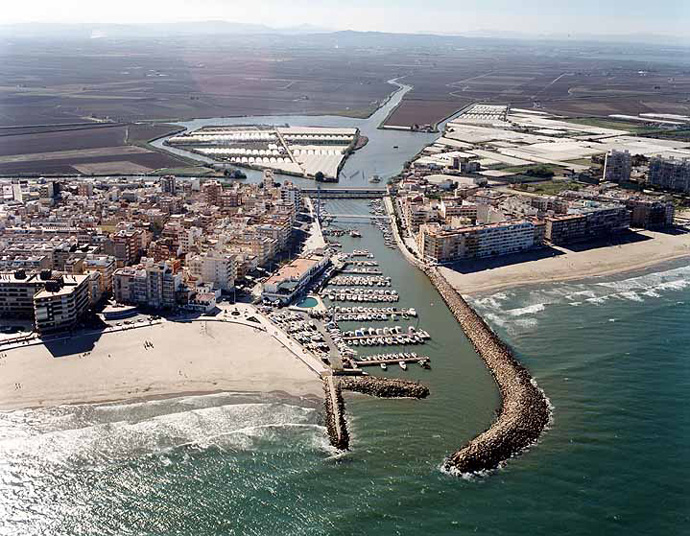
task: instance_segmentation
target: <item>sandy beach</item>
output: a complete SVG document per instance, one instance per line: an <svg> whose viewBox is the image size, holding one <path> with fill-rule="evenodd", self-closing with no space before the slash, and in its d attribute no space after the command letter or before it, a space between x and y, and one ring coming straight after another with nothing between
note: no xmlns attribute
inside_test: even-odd
<svg viewBox="0 0 690 536"><path fill-rule="evenodd" d="M473 295L497 291L519 286L582 279L592 277L613 275L619 273L643 269L666 262L690 256L690 234L669 234L652 231L639 231L641 240L579 251L575 251L562 248L555 248L559 254L543 258L535 258L529 255L517 255L512 257L513 262L507 263L505 258L491 259L482 265L474 264L464 264L465 273L444 267L439 269L445 278L463 295ZM521 258L526 260L518 262Z"/></svg>
<svg viewBox="0 0 690 536"><path fill-rule="evenodd" d="M120 332L78 336L50 343L0 351L0 410L67 404L99 402L171 395L206 393L224 391L269 393L278 392L297 397L322 397L322 382L317 374L269 334L244 325L215 321L197 321L185 323L167 322Z"/></svg>

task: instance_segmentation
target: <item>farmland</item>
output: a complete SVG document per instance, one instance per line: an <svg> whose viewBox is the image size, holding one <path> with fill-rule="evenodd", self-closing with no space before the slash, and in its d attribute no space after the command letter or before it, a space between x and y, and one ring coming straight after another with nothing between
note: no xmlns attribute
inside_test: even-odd
<svg viewBox="0 0 690 536"><path fill-rule="evenodd" d="M688 57L686 49L594 44L551 43L395 34L340 32L310 35L257 35L181 36L175 39L135 38L81 39L54 41L42 38L1 40L2 80L0 87L0 157L55 152L53 160L0 162L0 173L52 173L77 172L58 152L113 147L113 156L80 156L75 165L123 161L150 169L187 167L188 161L154 151L145 141L173 131L172 122L197 118L260 115L329 114L365 117L378 107L394 88L386 81L394 77L414 87L386 120L386 125L406 127L432 125L473 102L492 102L579 118L597 117L599 121L609 121L609 114L672 113L690 115L690 69L681 63ZM150 152L119 157L115 148L139 146ZM643 123L629 131L646 133Z"/></svg>

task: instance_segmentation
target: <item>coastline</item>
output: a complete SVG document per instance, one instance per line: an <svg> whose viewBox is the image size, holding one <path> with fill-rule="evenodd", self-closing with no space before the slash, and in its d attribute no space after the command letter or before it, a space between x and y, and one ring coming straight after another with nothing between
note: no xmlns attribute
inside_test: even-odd
<svg viewBox="0 0 690 536"><path fill-rule="evenodd" d="M87 334L49 343L3 351L0 360L0 411L74 404L107 403L227 392L289 397L296 399L322 400L322 383L320 377L278 340L269 334L240 324L212 321L199 321L187 323L169 322L120 333ZM154 346L145 347L147 341Z"/></svg>
<svg viewBox="0 0 690 536"><path fill-rule="evenodd" d="M514 264L508 264L491 266L491 259L485 263L469 263L465 266L471 269L486 265L484 269L464 273L445 267L440 267L440 272L458 292L471 296L493 293L512 288L604 277L647 269L670 262L690 257L690 234L670 235L654 231L640 231L639 235L646 237L646 241L615 245L611 245L584 251L571 251L558 248L561 254L546 258L518 261ZM517 254L513 259L520 259L523 255Z"/></svg>

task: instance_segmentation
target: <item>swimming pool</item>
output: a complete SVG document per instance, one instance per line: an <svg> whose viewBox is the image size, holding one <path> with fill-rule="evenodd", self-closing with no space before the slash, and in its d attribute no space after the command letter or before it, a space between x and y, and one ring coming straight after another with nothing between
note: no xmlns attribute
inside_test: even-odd
<svg viewBox="0 0 690 536"><path fill-rule="evenodd" d="M318 301L315 298L311 297L307 297L298 303L297 302L297 307L304 308L312 308L318 305Z"/></svg>

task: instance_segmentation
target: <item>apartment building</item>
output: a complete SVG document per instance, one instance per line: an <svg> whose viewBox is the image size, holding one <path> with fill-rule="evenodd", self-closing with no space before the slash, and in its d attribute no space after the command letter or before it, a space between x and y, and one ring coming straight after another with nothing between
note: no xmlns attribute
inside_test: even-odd
<svg viewBox="0 0 690 536"><path fill-rule="evenodd" d="M593 201L587 201L571 207L568 214L546 216L545 240L554 245L561 245L601 237L628 229L631 221L630 212L624 205L612 204L603 204Z"/></svg>
<svg viewBox="0 0 690 536"><path fill-rule="evenodd" d="M650 159L647 180L648 184L668 190L686 193L690 193L690 159L677 160L673 158L663 158L658 156Z"/></svg>
<svg viewBox="0 0 690 536"><path fill-rule="evenodd" d="M617 183L628 182L630 179L632 168L632 157L629 151L622 151L612 150L606 154L603 174L604 180Z"/></svg>
<svg viewBox="0 0 690 536"><path fill-rule="evenodd" d="M141 305L153 308L167 308L174 307L177 302L177 293L180 289L182 281L181 274L173 272L172 266L167 262L155 262L151 259L142 259L143 263L135 267L126 267L117 269L113 276L113 294L116 302Z"/></svg>
<svg viewBox="0 0 690 536"><path fill-rule="evenodd" d="M21 318L32 318L34 313L34 305L33 298L45 286L45 282L48 277L49 271L42 271L43 278L37 273L31 273L21 270L10 272L4 272L0 273L0 317Z"/></svg>
<svg viewBox="0 0 690 536"><path fill-rule="evenodd" d="M237 276L237 267L236 256L231 254L212 251L208 251L203 253L189 257L187 260L187 264L190 274L197 278L202 283L212 285L224 291L228 291L233 290Z"/></svg>
<svg viewBox="0 0 690 536"><path fill-rule="evenodd" d="M90 283L91 277L87 275L62 275L52 277L46 281L44 288L35 294L33 298L35 329L40 333L47 333L74 328L87 311L90 303Z"/></svg>
<svg viewBox="0 0 690 536"><path fill-rule="evenodd" d="M530 249L543 245L543 222L521 221L511 221L501 223L454 228L449 226L442 226L436 223L423 224L417 236L417 243L422 256L427 260L441 263L474 258L481 258L504 255Z"/></svg>

